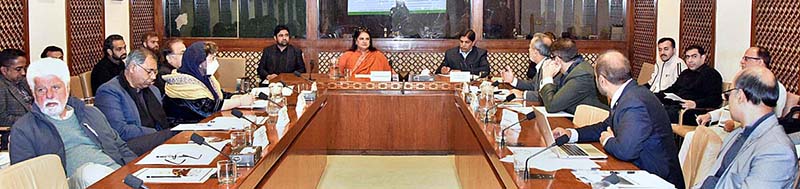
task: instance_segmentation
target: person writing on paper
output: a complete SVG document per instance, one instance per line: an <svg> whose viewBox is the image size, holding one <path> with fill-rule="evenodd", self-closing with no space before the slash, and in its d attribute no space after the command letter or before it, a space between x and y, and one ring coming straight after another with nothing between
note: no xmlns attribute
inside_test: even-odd
<svg viewBox="0 0 800 189"><path fill-rule="evenodd" d="M174 125L168 121L162 105L162 94L153 84L156 79L157 71L156 55L147 49L140 48L132 51L127 57L125 70L118 76L113 78L98 88L95 106L103 112L110 124L128 144L129 148L138 155L142 155L168 140L174 135L170 130Z"/></svg>
<svg viewBox="0 0 800 189"><path fill-rule="evenodd" d="M80 100L74 97L69 97L70 81L70 74L66 63L58 59L46 58L35 62L28 67L26 77L34 96L34 103L31 111L19 119L12 128L9 152L12 165L39 156L49 154L55 154L60 157L62 165L69 180L70 188L84 188L94 183L124 165L131 162L138 157L129 149L127 145L111 127L105 117L97 108L85 104Z"/></svg>
<svg viewBox="0 0 800 189"><path fill-rule="evenodd" d="M227 93L223 93L217 79L213 76L219 66L216 58L217 46L214 42L199 41L192 44L185 52L182 59L182 64L176 73L170 74L163 77L166 83L165 88L166 98L164 100L164 107L169 121L173 123L195 123L221 110L227 110L241 106L251 105L254 101L254 97L248 94L242 95L231 95Z"/></svg>
<svg viewBox="0 0 800 189"><path fill-rule="evenodd" d="M353 41L351 47L338 58L338 66L340 69L340 73L349 77L356 74L370 74L371 71L392 71L392 70L385 55L373 46L373 45L368 28L357 28L353 36ZM347 70L351 73L346 73Z"/></svg>
<svg viewBox="0 0 800 189"><path fill-rule="evenodd" d="M513 90L518 97L524 97L525 100L530 101L539 102L540 100L538 91L541 78L541 69L543 65L552 61L552 60L548 58L550 55L550 51L549 47L553 41L549 36L541 33L535 33L530 42L528 52L530 62L535 62L535 65L532 65L535 73L533 75L531 80L521 80L514 77L513 71L510 67L506 67L502 74L503 81L510 84L510 85L519 90Z"/></svg>
<svg viewBox="0 0 800 189"><path fill-rule="evenodd" d="M741 69L744 69L752 67L762 67L770 69L771 59L770 53L767 49L759 47L750 47L745 52L740 62ZM717 122L721 125L726 125L726 122L730 121L730 113L727 106L724 107L704 114L697 117L696 120L699 125L705 125L711 122ZM785 86L778 81L778 86L779 94L777 103L775 108L773 109L776 116L783 117L787 101L787 92ZM734 129L732 128L727 128L729 132ZM736 124L727 124L731 126Z"/></svg>
<svg viewBox="0 0 800 189"><path fill-rule="evenodd" d="M678 188L685 188L684 182L678 159L678 153L671 127L667 114L656 97L647 88L640 86L631 77L629 60L622 54L616 51L610 51L598 56L595 70L596 74L597 86L602 94L611 97L611 107L610 116L605 121L577 129L554 128L553 133L554 137L565 135L569 136L571 142L591 142L600 141L606 152L620 160L631 162L638 167L662 178L671 183Z"/></svg>
<svg viewBox="0 0 800 189"><path fill-rule="evenodd" d="M436 71L437 74L448 74L452 71L460 71L469 72L473 75L477 75L481 77L487 77L490 72L490 67L487 58L487 50L481 48L475 47L476 41L476 33L472 30L466 30L459 35L459 47L449 49L445 53L445 57L443 62Z"/></svg>
<svg viewBox="0 0 800 189"><path fill-rule="evenodd" d="M659 98L670 116L671 123L678 123L681 110L686 109L685 115L698 115L703 114L713 109L719 108L722 103L721 93L722 91L722 78L719 72L713 68L705 64L706 52L703 48L697 45L691 45L685 51L686 62L689 69L684 70L679 76L676 82L668 88L656 94ZM696 125L695 116L690 116L682 121L684 125ZM666 98L666 93L672 93L683 99L682 101Z"/></svg>
<svg viewBox="0 0 800 189"><path fill-rule="evenodd" d="M583 57L578 54L578 50L573 40L567 38L563 38L553 43L551 48L554 61L544 64L542 70L542 78L539 91L541 99L548 113L554 113L563 111L574 115L576 107L581 104L584 104L604 109L608 109L607 105L599 100L598 95L598 90L595 83L593 68L591 64L583 62Z"/></svg>
<svg viewBox="0 0 800 189"><path fill-rule="evenodd" d="M743 129L733 130L723 141L722 148L711 168L707 173L707 177L701 182L692 187L695 188L791 188L798 168L795 147L778 122L777 116L772 109L777 105L778 93L776 78L771 71L764 67L752 67L739 71L734 78L734 89L726 93L732 119L745 125Z"/></svg>

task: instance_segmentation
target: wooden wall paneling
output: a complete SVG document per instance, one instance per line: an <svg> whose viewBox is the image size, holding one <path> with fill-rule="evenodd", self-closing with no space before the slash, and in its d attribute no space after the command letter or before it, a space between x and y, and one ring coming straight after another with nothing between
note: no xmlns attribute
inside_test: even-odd
<svg viewBox="0 0 800 189"><path fill-rule="evenodd" d="M707 59L706 64L714 68L715 42L715 26L716 4L716 0L682 0L680 12L681 16L680 21L680 49L682 50L691 45L701 45L706 51ZM676 52L685 59L683 52Z"/></svg>
<svg viewBox="0 0 800 189"><path fill-rule="evenodd" d="M25 51L29 59L31 52L29 51L28 16L27 0L4 0L0 2L0 28L3 28L0 31L0 50L10 48L18 49Z"/></svg>
<svg viewBox="0 0 800 189"><path fill-rule="evenodd" d="M67 26L67 45L68 63L71 75L77 75L91 70L99 59L103 57L102 47L105 35L104 26L104 2L96 0L71 0L66 2Z"/></svg>
<svg viewBox="0 0 800 189"><path fill-rule="evenodd" d="M752 23L752 37L751 44L765 48L770 51L772 60L771 69L782 84L786 87L788 92L798 93L800 90L800 62L796 61L800 58L800 25L800 4L792 0L754 0Z"/></svg>
<svg viewBox="0 0 800 189"><path fill-rule="evenodd" d="M142 37L147 33L152 32L156 32L156 25L155 21L161 19L156 19L155 2L154 0L130 0L130 39L128 39L131 43L131 49L143 47L142 43L143 43Z"/></svg>
<svg viewBox="0 0 800 189"><path fill-rule="evenodd" d="M628 25L631 37L629 50L633 76L636 78L643 63L649 63L654 64L656 56L655 52L657 39L656 41L657 1L653 0L629 0L633 1L627 5L632 5L632 10L633 14L629 16L628 20L632 20L632 24Z"/></svg>

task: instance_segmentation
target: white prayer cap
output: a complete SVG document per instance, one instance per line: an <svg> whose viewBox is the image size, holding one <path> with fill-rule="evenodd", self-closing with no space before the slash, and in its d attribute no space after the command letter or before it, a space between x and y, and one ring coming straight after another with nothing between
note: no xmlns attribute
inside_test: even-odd
<svg viewBox="0 0 800 189"><path fill-rule="evenodd" d="M27 70L26 77L27 81L30 86L32 91L35 91L34 86L35 88L34 78L52 75L56 76L64 82L65 87L69 87L70 77L69 69L66 63L60 59L50 58L44 58L30 64Z"/></svg>

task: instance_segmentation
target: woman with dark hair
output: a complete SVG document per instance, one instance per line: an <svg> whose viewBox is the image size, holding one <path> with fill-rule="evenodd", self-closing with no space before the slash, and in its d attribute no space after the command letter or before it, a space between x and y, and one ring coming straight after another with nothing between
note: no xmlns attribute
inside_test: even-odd
<svg viewBox="0 0 800 189"><path fill-rule="evenodd" d="M364 28L358 28L353 35L353 41L350 49L340 56L338 60L338 67L340 68L340 72L344 74L351 74L347 77L357 74L368 74L372 71L392 71L392 70L385 55L373 46L371 37L368 29ZM345 73L345 70L349 70L351 73Z"/></svg>
<svg viewBox="0 0 800 189"><path fill-rule="evenodd" d="M175 123L195 123L221 110L227 110L245 105L250 105L254 102L254 97L248 94L244 95L231 95L223 92L217 79L213 76L219 66L216 55L217 47L215 43L200 41L192 44L183 54L181 67L171 74L162 76L165 82L165 92L164 107L169 120Z"/></svg>

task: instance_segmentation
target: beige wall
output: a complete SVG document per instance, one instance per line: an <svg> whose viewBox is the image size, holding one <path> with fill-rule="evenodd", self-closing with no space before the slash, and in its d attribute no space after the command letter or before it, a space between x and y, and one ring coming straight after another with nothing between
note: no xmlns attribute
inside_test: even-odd
<svg viewBox="0 0 800 189"><path fill-rule="evenodd" d="M717 0L715 28L715 54L713 54L715 61L715 67L721 74L724 81L730 82L735 74L741 69L738 63L743 53L750 45L752 0L747 0L727 1ZM680 0L658 0L657 33L657 38L668 36L672 36L675 40L679 40L680 28Z"/></svg>
<svg viewBox="0 0 800 189"><path fill-rule="evenodd" d="M29 45L31 61L35 61L40 59L39 57L42 51L45 47L53 45L61 48L65 50L64 58L66 59L67 38L66 25L66 14L65 10L66 5L64 0L30 0L28 5L29 21Z"/></svg>
<svg viewBox="0 0 800 189"><path fill-rule="evenodd" d="M131 44L132 40L130 38L130 18L129 14L130 10L130 4L129 0L105 0L105 35L106 37L112 34L118 34L122 36L125 40L129 49L133 46Z"/></svg>

